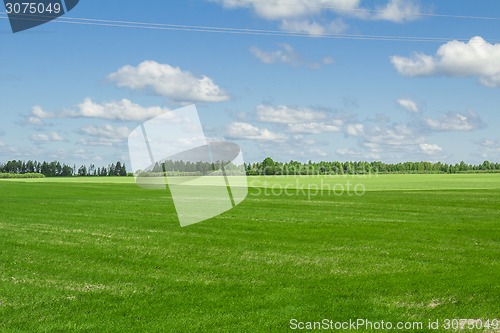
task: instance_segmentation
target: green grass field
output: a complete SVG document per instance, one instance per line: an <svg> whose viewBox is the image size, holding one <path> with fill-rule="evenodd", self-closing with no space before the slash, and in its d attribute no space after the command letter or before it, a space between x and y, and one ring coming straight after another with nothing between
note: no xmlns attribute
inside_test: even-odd
<svg viewBox="0 0 500 333"><path fill-rule="evenodd" d="M500 319L500 174L470 175L384 175L369 178L351 177L338 179L325 177L300 178L298 183L286 177L250 177L250 194L242 204L220 216L186 228L179 227L169 192L144 190L135 185L132 178L96 178L0 180L0 332L290 332L290 320L319 321L325 318L336 321L363 318L373 321L427 321L457 318ZM302 186L347 183L365 185L365 195L336 194L325 190L307 194ZM266 190L296 184L279 196Z"/></svg>

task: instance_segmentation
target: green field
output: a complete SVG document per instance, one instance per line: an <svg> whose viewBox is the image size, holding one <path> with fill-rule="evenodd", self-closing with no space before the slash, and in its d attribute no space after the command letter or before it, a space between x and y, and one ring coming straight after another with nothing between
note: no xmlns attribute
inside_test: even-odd
<svg viewBox="0 0 500 333"><path fill-rule="evenodd" d="M249 197L234 209L208 221L185 228L179 226L169 192L144 190L135 185L132 178L90 178L15 180L0 180L0 332L290 332L290 319L305 321L364 319L387 322L440 320L456 318L500 319L500 174L464 175L388 175L344 178L314 177L293 179L289 177L250 177ZM349 195L326 190L329 186L348 183L364 185L364 195ZM269 191L290 185L285 192Z"/></svg>

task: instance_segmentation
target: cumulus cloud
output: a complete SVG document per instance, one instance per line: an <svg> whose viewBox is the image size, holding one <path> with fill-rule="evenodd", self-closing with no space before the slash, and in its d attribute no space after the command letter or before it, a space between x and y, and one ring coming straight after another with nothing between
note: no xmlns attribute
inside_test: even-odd
<svg viewBox="0 0 500 333"><path fill-rule="evenodd" d="M413 100L407 99L401 99L397 100L397 102L399 105L408 111L412 113L419 113L420 111L420 110L417 104Z"/></svg>
<svg viewBox="0 0 500 333"><path fill-rule="evenodd" d="M309 123L327 119L328 115L324 112L305 107L295 107L284 105L260 105L256 107L256 112L258 121L263 122L270 123L293 124Z"/></svg>
<svg viewBox="0 0 500 333"><path fill-rule="evenodd" d="M435 155L440 153L444 150L438 145L436 144L421 143L419 146L421 152L427 155Z"/></svg>
<svg viewBox="0 0 500 333"><path fill-rule="evenodd" d="M464 113L448 113L443 117L439 119L428 118L424 118L424 123L427 128L431 130L438 131L470 131L485 127L485 125L479 115L473 110L470 110Z"/></svg>
<svg viewBox="0 0 500 333"><path fill-rule="evenodd" d="M281 142L286 140L286 137L283 135L274 133L267 129L262 129L254 126L248 123L240 122L233 122L227 126L226 133L226 137L232 139L244 139L248 140L269 141L276 141Z"/></svg>
<svg viewBox="0 0 500 333"><path fill-rule="evenodd" d="M490 44L481 37L477 36L470 39L467 43L455 40L440 46L435 56L418 53L409 58L407 57L395 56L391 57L391 62L400 74L411 77L441 75L460 77L478 77L482 84L489 87L500 87L500 44Z"/></svg>
<svg viewBox="0 0 500 333"><path fill-rule="evenodd" d="M74 109L57 112L46 112L40 106L35 106L32 110L32 114L36 119L60 118L93 118L110 120L133 121L143 121L169 112L169 109L163 108L157 106L153 107L144 107L134 103L127 99L123 99L119 101L113 101L101 103L95 103L89 98L87 98ZM39 121L35 119L34 122Z"/></svg>
<svg viewBox="0 0 500 333"><path fill-rule="evenodd" d="M174 67L167 64L163 64L153 61L144 61L136 67L128 65L121 68L116 72L108 75L108 79L116 83L118 87L125 87L134 90L148 91L180 103L193 102L222 102L230 99L227 93L218 86L212 79L207 76L196 76L190 72L184 71L178 67Z"/></svg>
<svg viewBox="0 0 500 333"><path fill-rule="evenodd" d="M33 134L30 138L31 141L36 143L51 142L60 142L65 141L65 138L60 135L56 132L49 132L51 133L47 133Z"/></svg>

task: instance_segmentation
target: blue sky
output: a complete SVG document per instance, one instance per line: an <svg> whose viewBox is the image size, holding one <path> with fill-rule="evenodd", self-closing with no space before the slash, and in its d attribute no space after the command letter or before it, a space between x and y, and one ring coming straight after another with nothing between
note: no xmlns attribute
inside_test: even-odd
<svg viewBox="0 0 500 333"><path fill-rule="evenodd" d="M59 160L67 163L104 165L119 160L128 162L127 135L137 126L156 115L196 103L206 135L213 140L228 140L240 144L248 162L260 161L268 155L277 160L334 160L431 161L479 163L486 159L498 162L500 158L500 35L500 3L494 0L453 2L441 1L432 3L414 0L388 0L375 2L352 0L247 0L149 1L83 1L63 18L30 30L13 34L4 14L0 14L0 37L2 44L0 55L0 162L12 159ZM189 30L194 26L231 28L223 33L166 29L168 25L184 25ZM263 34L247 34L238 29L257 29ZM149 23L141 27L116 21Z"/></svg>

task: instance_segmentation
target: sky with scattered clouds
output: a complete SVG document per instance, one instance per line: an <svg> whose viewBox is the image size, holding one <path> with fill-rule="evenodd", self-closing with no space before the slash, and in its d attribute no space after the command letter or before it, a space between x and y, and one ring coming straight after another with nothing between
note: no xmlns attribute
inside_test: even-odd
<svg viewBox="0 0 500 333"><path fill-rule="evenodd" d="M269 155L277 160L334 160L431 161L480 163L484 160L500 161L500 44L500 3L495 0L451 2L428 2L416 0L387 0L375 2L358 0L151 0L144 3L128 1L82 1L66 17L25 32L12 34L4 9L0 5L0 38L3 42L0 57L0 160L59 160L67 163L104 165L119 160L129 163L127 140L130 133L143 122L187 105L196 104L207 139L232 141L240 145L248 162L260 161Z"/></svg>

